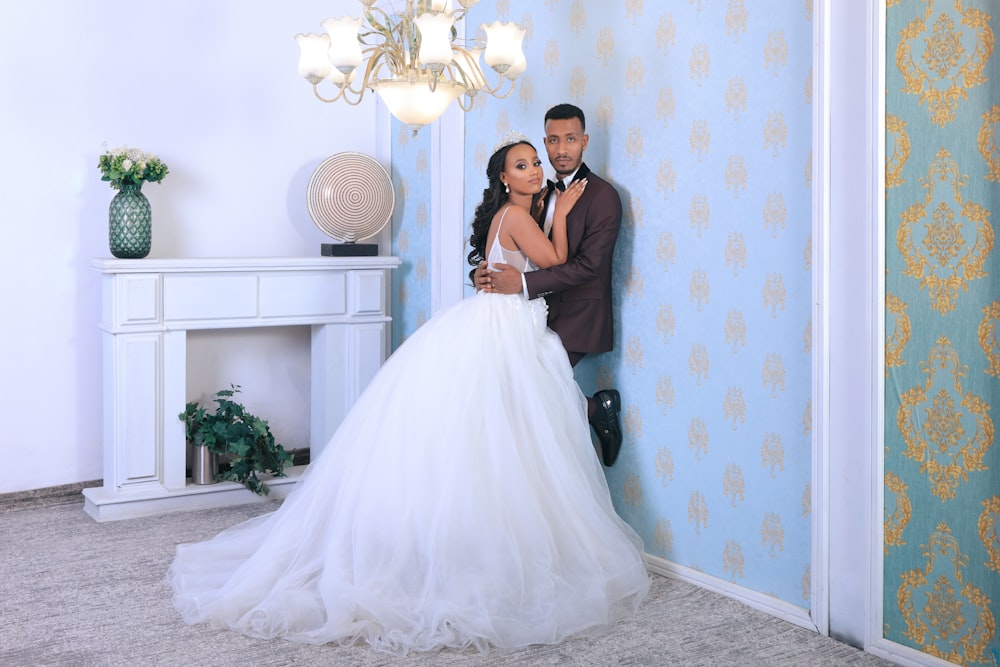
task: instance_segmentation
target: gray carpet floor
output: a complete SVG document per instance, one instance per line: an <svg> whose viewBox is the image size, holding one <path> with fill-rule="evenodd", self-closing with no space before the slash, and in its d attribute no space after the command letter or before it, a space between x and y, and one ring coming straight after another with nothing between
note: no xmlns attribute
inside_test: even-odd
<svg viewBox="0 0 1000 667"><path fill-rule="evenodd" d="M275 508L274 504L257 504L97 524L84 513L79 487L48 494L9 494L0 497L0 661L4 667L63 665L183 666L192 665L347 665L365 667L389 665L444 666L515 665L660 665L875 666L892 664L855 648L771 617L733 600L677 580L654 575L650 594L635 616L603 636L574 638L554 646L538 646L518 651L495 650L484 656L474 651L418 654L400 658L374 652L364 645L350 647L301 645L281 640L264 641L206 627L184 625L172 606L165 574L178 543L206 539L225 527Z"/></svg>

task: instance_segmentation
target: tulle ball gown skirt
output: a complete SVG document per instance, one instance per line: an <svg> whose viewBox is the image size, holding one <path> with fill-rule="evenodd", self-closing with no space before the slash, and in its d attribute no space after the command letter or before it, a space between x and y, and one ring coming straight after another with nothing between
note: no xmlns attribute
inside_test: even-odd
<svg viewBox="0 0 1000 667"><path fill-rule="evenodd" d="M187 622L230 628L251 636L320 644L366 642L377 650L398 654L453 648L512 648L558 642L571 635L605 631L636 609L649 587L639 536L615 514L603 472L592 447L584 400L557 336L545 327L544 301L481 293L447 309L424 325L386 361L327 445L277 511L229 528L207 542L180 545L169 574L175 605Z"/></svg>

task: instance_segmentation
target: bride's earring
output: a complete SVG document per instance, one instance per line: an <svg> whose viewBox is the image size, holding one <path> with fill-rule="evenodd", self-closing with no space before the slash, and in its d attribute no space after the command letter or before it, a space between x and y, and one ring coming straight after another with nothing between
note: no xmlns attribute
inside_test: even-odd
<svg viewBox="0 0 1000 667"><path fill-rule="evenodd" d="M509 194L510 190L509 186L510 185L505 183L505 193Z"/></svg>

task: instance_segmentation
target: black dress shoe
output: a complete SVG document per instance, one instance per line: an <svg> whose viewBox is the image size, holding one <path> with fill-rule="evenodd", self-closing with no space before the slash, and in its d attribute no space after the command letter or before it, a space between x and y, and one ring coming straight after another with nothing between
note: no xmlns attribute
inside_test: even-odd
<svg viewBox="0 0 1000 667"><path fill-rule="evenodd" d="M612 466L617 458L622 444L622 432L618 416L621 406L620 393L614 389L598 391L594 396L594 400L599 404L592 424L601 445L602 458L603 464L607 467Z"/></svg>

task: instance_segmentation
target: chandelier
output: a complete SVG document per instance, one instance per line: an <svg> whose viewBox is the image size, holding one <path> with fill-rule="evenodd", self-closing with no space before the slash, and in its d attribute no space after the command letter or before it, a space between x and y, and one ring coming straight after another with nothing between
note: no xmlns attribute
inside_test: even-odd
<svg viewBox="0 0 1000 667"><path fill-rule="evenodd" d="M377 0L359 0L364 7L364 18L329 18L321 24L328 34L300 34L295 37L300 47L299 74L312 84L316 96L325 103L343 100L352 105L359 104L367 89L377 92L393 116L409 126L415 135L420 128L441 116L450 104L457 100L463 111L471 110L475 95L485 93L500 98L508 96L513 90L515 78L527 68L521 45L525 31L513 23L482 24L485 40L460 40L455 26L478 0L456 0L462 8L452 12L452 0L405 0L405 11L399 12L390 6L388 11L375 6ZM480 62L481 57L498 76L494 84L488 82ZM324 97L318 87L326 79L334 85L333 97Z"/></svg>

